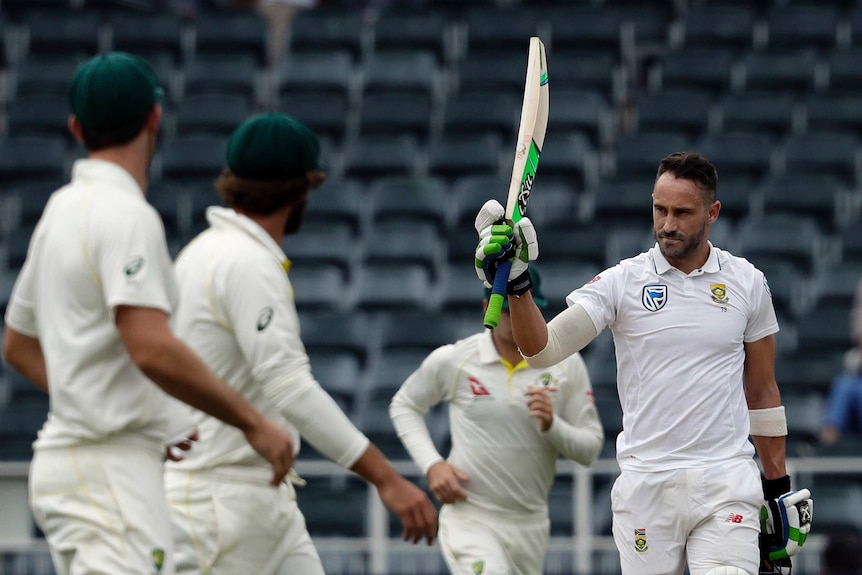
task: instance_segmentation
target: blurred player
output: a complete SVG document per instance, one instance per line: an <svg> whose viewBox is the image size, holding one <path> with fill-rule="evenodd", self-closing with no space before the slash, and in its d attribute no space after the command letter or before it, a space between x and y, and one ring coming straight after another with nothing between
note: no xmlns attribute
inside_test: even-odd
<svg viewBox="0 0 862 575"><path fill-rule="evenodd" d="M591 465L603 445L604 435L594 403L591 385L584 362L577 352L548 368L531 368L524 362L513 339L506 303L497 327L434 350L404 383L391 402L390 414L397 432L414 461L426 475L432 492L444 504L440 514L440 544L451 573L461 575L490 574L541 574L549 539L548 494L554 478L556 460L560 455L584 465ZM443 401L449 403L452 450L445 460L434 446L423 417L428 410ZM539 308L547 305L538 290L539 278L532 268L533 296ZM488 305L490 290L486 290L484 308Z"/></svg>
<svg viewBox="0 0 862 575"><path fill-rule="evenodd" d="M776 318L765 276L747 261L715 247L708 240L710 227L718 217L721 205L716 199L717 173L711 163L696 153L675 153L661 160L652 194L655 247L606 270L567 297L568 308L546 324L531 295L527 265L539 255L536 234L528 218L514 227L492 225L502 217L503 209L495 200L487 202L475 220L481 238L477 254L477 273L486 283L493 278L496 258L514 251L513 266L509 277L510 309L515 342L532 367L551 366L583 348L607 325L612 330L616 352L618 390L623 413L623 430L617 438L617 459L622 471L612 490L613 532L624 575L682 575L687 561L691 575L703 575L711 569L729 567L757 574L763 551L766 572L788 573L791 555L799 550L810 527L811 504L808 489L793 493L785 465L786 420L774 374ZM761 551L759 515L765 497L769 519ZM753 457L756 450L762 464L763 482ZM780 529L785 520L791 529Z"/></svg>
<svg viewBox="0 0 862 575"><path fill-rule="evenodd" d="M402 520L405 539L415 543L425 537L430 545L436 536L437 512L423 491L399 475L376 447L353 424L313 377L302 341L288 272L290 264L279 245L285 235L298 232L310 192L324 181L318 138L305 125L288 115L268 114L253 117L238 127L228 142L225 169L215 185L226 206L207 209L208 227L181 252L176 263L181 299L175 325L179 335L221 376L260 409L344 468L350 469L374 485L384 504ZM184 461L168 464L167 483L173 523L177 537L178 573L323 575L322 566L299 509L293 484L287 483L273 489L267 482L264 461L246 446L237 432L203 413L197 413L200 441Z"/></svg>
<svg viewBox="0 0 862 575"><path fill-rule="evenodd" d="M26 260L15 285L6 315L4 355L10 364L50 396L50 414L34 445L35 453L30 471L30 503L37 523L46 535L57 574L116 573L145 575L174 573L171 533L163 483L163 459L167 445L179 441L185 449L195 432L189 411L166 392L237 427L236 434L273 464L266 479L281 483L293 460L292 438L221 381L170 331L168 319L178 299L163 227L156 211L146 202L147 172L154 152L161 115L159 86L147 62L131 55L112 53L95 57L77 69L69 88L70 130L87 149L87 158L74 163L71 183L52 195L33 234Z"/></svg>

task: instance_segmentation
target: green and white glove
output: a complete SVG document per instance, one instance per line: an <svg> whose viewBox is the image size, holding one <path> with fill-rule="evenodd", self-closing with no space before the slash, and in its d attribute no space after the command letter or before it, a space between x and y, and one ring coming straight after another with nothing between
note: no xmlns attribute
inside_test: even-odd
<svg viewBox="0 0 862 575"><path fill-rule="evenodd" d="M486 287L491 288L500 263L508 259L513 263L508 277L507 292L511 295L520 295L532 289L532 284L528 270L529 262L538 258L538 244L535 229L528 217L521 218L513 227L504 223L504 207L495 200L488 200L483 206L475 220L475 226L479 236L479 242L475 254L475 268L477 275Z"/></svg>
<svg viewBox="0 0 862 575"><path fill-rule="evenodd" d="M809 489L803 489L796 491L791 491L789 475L781 478L772 480L763 479L763 487L765 502L760 511L761 527L760 543L761 555L761 573L787 574L791 572L791 557L798 554L805 542L810 531L813 514L813 503Z"/></svg>

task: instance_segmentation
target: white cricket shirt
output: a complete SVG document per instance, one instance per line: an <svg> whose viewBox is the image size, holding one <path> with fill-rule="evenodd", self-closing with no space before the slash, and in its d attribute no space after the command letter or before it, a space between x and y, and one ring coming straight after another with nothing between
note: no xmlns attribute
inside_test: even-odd
<svg viewBox="0 0 862 575"><path fill-rule="evenodd" d="M743 386L744 342L753 342L779 331L765 276L748 261L710 245L710 254L704 266L687 275L669 264L657 246L604 271L567 297L568 305L581 304L599 332L608 325L613 334L617 364L618 391L623 413L623 430L617 438L617 457L621 468L648 471L703 466L737 456L752 456L755 450L749 440L749 414Z"/></svg>
<svg viewBox="0 0 862 575"><path fill-rule="evenodd" d="M191 347L214 372L272 420L280 423L293 434L298 452L300 434L325 455L344 467L351 468L368 446L368 441L312 376L307 354L300 338L300 329L291 286L286 273L289 263L280 246L254 221L229 209L210 206L206 214L210 226L181 251L175 265L180 291L180 304L173 319L175 332ZM168 468L196 470L223 465L254 465L269 468L269 464L251 448L239 430L201 412L195 411L200 439L182 462L168 462Z"/></svg>
<svg viewBox="0 0 862 575"><path fill-rule="evenodd" d="M559 364L545 369L531 368L523 361L513 368L504 363L494 345L490 330L436 349L428 356L414 373L409 376L391 402L390 412L396 431L413 459L424 473L443 458L435 448L423 418L429 409L441 402L448 402L452 448L447 460L470 477L463 487L467 495L466 504L497 512L514 513L546 513L548 492L554 478L556 460L560 454L584 465L591 464L603 445L603 432L594 403L592 389L586 368L579 354L572 355ZM555 416L551 428L542 434L537 419L528 416L525 392L529 386L546 387L551 394Z"/></svg>
<svg viewBox="0 0 862 575"><path fill-rule="evenodd" d="M50 413L34 447L68 446L126 433L164 444L191 427L186 409L144 376L131 359L119 337L113 311L119 305L155 308L170 314L176 303L176 289L162 221L130 174L114 163L86 158L75 162L71 182L52 194L33 233L24 265L17 279L6 314L6 323L18 332L39 339L45 357L50 391Z"/></svg>

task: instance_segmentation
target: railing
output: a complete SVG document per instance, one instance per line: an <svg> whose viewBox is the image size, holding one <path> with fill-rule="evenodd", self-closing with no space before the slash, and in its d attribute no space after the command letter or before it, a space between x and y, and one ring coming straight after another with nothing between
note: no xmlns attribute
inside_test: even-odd
<svg viewBox="0 0 862 575"><path fill-rule="evenodd" d="M594 533L591 512L593 508L593 478L599 476L615 477L619 471L616 460L600 459L587 469L566 460L558 462L558 476L572 476L574 488L572 501L573 535L569 537L552 537L550 549L558 558L551 573L582 575L613 574L619 571L613 539ZM427 573L418 566L425 557L425 564L434 563L427 558L438 559L439 549L409 545L389 536L389 515L373 488L367 491L368 503L367 536L358 538L334 537L314 537L323 558L329 553L352 552L363 557L364 566L354 571L347 567L342 571L335 569L332 573L367 573L378 575L390 573L393 552L416 556L415 573ZM1 462L0 467L0 554L47 552L44 540L33 538L32 519L27 502L27 474L30 465L26 462ZM862 483L862 457L825 457L788 458L788 467L796 485L810 487L817 502L816 476L820 474L848 475ZM794 575L815 575L820 570L820 556L825 544L824 535L816 533L817 516L815 512L815 529L804 550L794 561ZM351 473L330 462L302 460L296 463L296 470L305 478L338 476ZM411 461L394 462L395 469L407 477L418 477L419 471ZM570 561L570 565L560 565L561 561Z"/></svg>

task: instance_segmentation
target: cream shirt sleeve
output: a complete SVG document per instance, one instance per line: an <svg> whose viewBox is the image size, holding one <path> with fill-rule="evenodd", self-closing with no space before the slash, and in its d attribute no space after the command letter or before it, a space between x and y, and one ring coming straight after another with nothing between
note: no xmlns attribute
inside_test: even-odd
<svg viewBox="0 0 862 575"><path fill-rule="evenodd" d="M369 441L353 424L336 403L314 378L311 372L309 359L300 337L300 330L291 287L286 275L277 261L267 254L267 257L244 257L235 259L223 286L220 301L254 377L263 387L263 391L287 420L297 428L301 435L319 451L343 467L351 468L369 446Z"/></svg>
<svg viewBox="0 0 862 575"><path fill-rule="evenodd" d="M433 407L443 401L451 400L452 380L444 375L444 369L451 347L447 345L433 351L411 375L407 378L391 401L389 411L393 425L401 441L417 466L426 474L433 465L444 460L432 441L425 419L425 414Z"/></svg>
<svg viewBox="0 0 862 575"><path fill-rule="evenodd" d="M553 423L544 436L564 457L586 466L591 465L603 447L604 433L595 404L591 384L586 366L580 354L569 356L560 366L567 374L569 382L559 409L559 413L555 413Z"/></svg>

